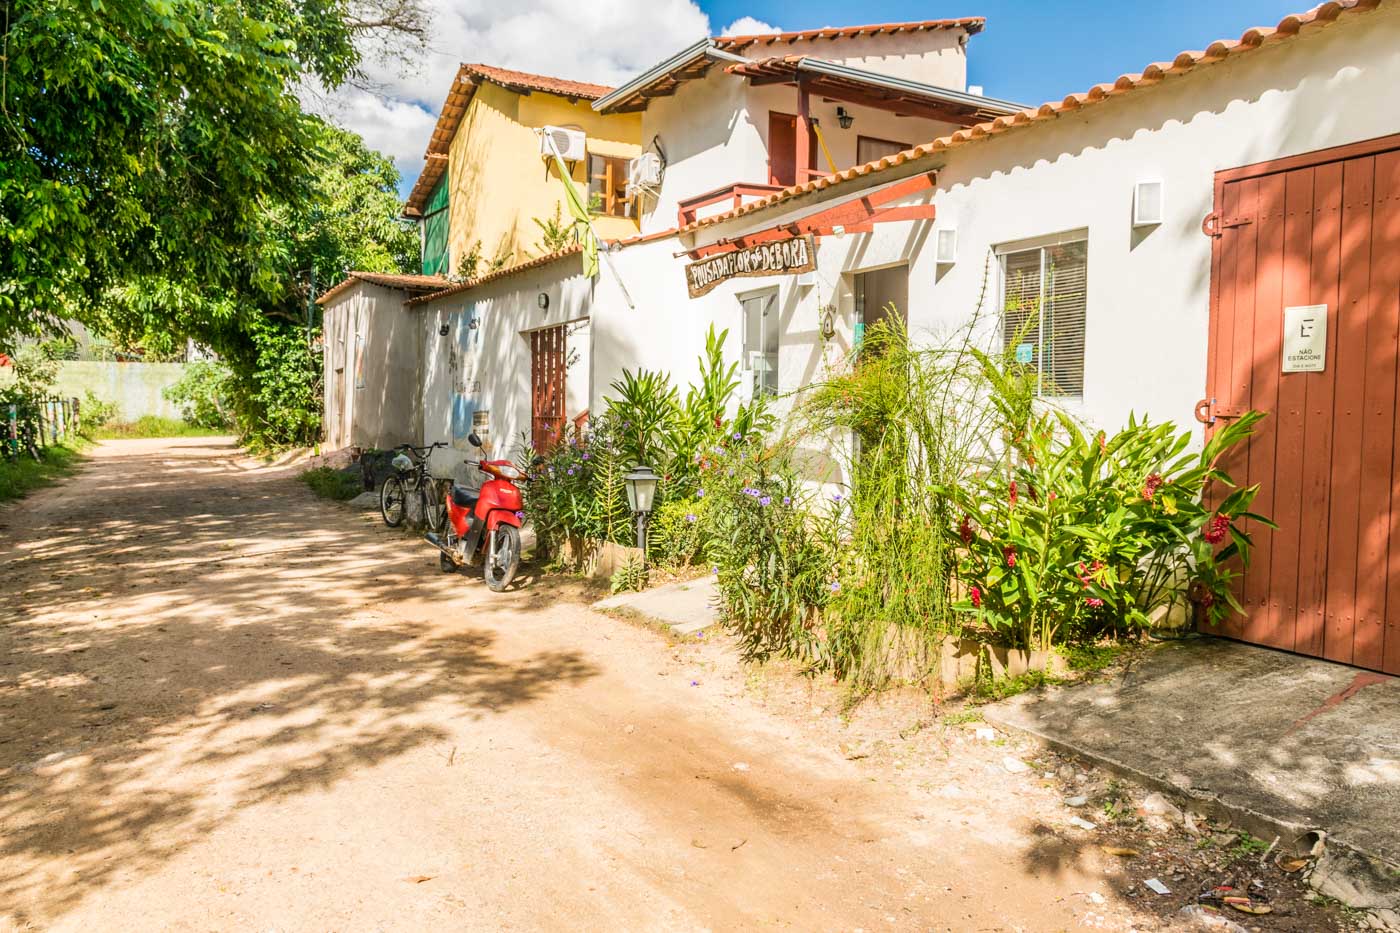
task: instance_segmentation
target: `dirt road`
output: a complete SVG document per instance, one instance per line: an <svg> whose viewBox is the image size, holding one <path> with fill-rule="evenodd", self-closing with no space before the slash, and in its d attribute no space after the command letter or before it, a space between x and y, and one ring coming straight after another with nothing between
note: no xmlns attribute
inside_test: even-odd
<svg viewBox="0 0 1400 933"><path fill-rule="evenodd" d="M0 514L0 929L107 930L737 929L994 930L1128 929L1131 910L1115 900L1097 853L1050 831L1030 814L1051 798L1026 775L1009 775L912 736L907 750L868 758L842 751L836 710L765 701L764 673L741 669L723 644L669 645L659 634L591 612L575 583L535 577L510 594L491 596L478 580L441 575L432 551L343 507L314 499L288 469L260 466L219 440L107 442L79 478Z"/></svg>

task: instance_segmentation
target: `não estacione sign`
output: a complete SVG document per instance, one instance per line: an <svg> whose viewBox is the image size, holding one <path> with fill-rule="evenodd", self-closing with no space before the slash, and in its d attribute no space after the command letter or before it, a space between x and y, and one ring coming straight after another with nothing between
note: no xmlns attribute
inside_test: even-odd
<svg viewBox="0 0 1400 933"><path fill-rule="evenodd" d="M690 297L695 298L704 295L725 280L736 277L796 273L815 270L815 244L811 235L774 241L708 257L689 264L686 269Z"/></svg>

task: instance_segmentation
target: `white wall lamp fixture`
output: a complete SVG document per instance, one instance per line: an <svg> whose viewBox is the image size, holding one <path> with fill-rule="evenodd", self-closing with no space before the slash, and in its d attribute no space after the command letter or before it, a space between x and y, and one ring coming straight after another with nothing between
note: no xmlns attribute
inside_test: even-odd
<svg viewBox="0 0 1400 933"><path fill-rule="evenodd" d="M549 294L542 292L537 295L537 305L542 310L548 310L550 303Z"/></svg>
<svg viewBox="0 0 1400 933"><path fill-rule="evenodd" d="M935 259L938 265L949 265L956 262L957 246L957 230L953 227L947 227L936 230Z"/></svg>
<svg viewBox="0 0 1400 933"><path fill-rule="evenodd" d="M447 337L450 331L450 324L445 321L439 325L438 332L440 337Z"/></svg>
<svg viewBox="0 0 1400 933"><path fill-rule="evenodd" d="M1153 179L1138 181L1134 188L1132 224L1134 228L1160 225L1164 218L1164 183L1160 180Z"/></svg>

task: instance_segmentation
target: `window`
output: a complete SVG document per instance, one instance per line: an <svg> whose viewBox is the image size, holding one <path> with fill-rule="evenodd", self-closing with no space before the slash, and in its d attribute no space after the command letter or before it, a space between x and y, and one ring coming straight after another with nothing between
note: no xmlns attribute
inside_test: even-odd
<svg viewBox="0 0 1400 933"><path fill-rule="evenodd" d="M857 141L857 149L856 164L861 165L899 153L912 147L907 143L891 141L872 137L858 136Z"/></svg>
<svg viewBox="0 0 1400 933"><path fill-rule="evenodd" d="M751 382L754 397L762 394L775 395L778 390L778 331L777 292L772 291L741 298L744 320L744 353L742 368Z"/></svg>
<svg viewBox="0 0 1400 933"><path fill-rule="evenodd" d="M590 211L614 217L629 217L631 213L631 202L627 198L625 192L628 170L628 159L588 154L588 194Z"/></svg>
<svg viewBox="0 0 1400 933"><path fill-rule="evenodd" d="M1013 247L999 251L1002 271L1003 345L1008 358L1038 377L1038 394L1046 396L1083 397L1087 269L1087 244L1084 239L1064 237L1030 248Z"/></svg>
<svg viewBox="0 0 1400 933"><path fill-rule="evenodd" d="M445 178L438 181L430 195L421 221L422 239L422 257L421 270L424 275L443 274L447 272L449 257L449 190Z"/></svg>

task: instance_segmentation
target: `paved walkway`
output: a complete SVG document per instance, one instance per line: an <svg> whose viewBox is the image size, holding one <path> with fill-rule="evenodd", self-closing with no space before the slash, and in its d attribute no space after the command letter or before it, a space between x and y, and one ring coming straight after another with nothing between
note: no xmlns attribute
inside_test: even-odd
<svg viewBox="0 0 1400 933"><path fill-rule="evenodd" d="M314 499L286 468L264 468L218 440L104 443L80 478L1 512L0 597L8 611L0 622L0 929L93 930L907 929L1004 930L1129 929L1134 913L1109 887L1104 856L1045 827L1034 811L1059 805L1030 779L955 756L915 728L897 756L856 759L811 731L837 727L836 714L804 702L801 722L765 708L726 648L703 641L671 647L652 632L590 611L579 585L526 575L519 590L495 597L472 577L443 575L431 549L362 513Z"/></svg>
<svg viewBox="0 0 1400 933"><path fill-rule="evenodd" d="M1318 869L1336 888L1325 892L1347 896L1346 885L1366 888L1365 895L1343 897L1352 904L1387 905L1400 919L1400 795L1400 679L1328 662L1218 639L1200 639L1162 645L1121 677L1092 685L1022 695L985 710L988 721L1030 733L1149 784L1167 786L1204 802L1216 802L1259 835L1279 835L1285 847L1314 829L1328 833L1329 856Z"/></svg>
<svg viewBox="0 0 1400 933"><path fill-rule="evenodd" d="M716 608L717 590L712 576L666 584L639 592L617 594L599 601L593 605L598 610L631 612L646 620L665 625L678 635L696 635L715 626L718 620Z"/></svg>

